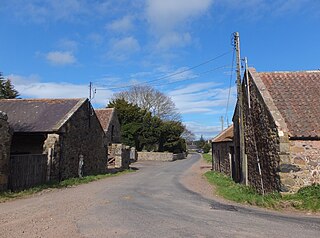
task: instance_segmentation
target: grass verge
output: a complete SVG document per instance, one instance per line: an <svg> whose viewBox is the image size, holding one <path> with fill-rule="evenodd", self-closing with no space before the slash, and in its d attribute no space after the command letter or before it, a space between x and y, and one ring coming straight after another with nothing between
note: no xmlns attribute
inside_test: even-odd
<svg viewBox="0 0 320 238"><path fill-rule="evenodd" d="M1 192L0 195L0 203L8 200L25 197L42 191L46 189L50 189L50 188L54 189L59 188L64 188L92 182L93 181L95 181L106 178L120 175L124 174L135 171L130 169L129 169L123 171L114 173L102 174L86 176L82 178L71 178L64 180L60 182L53 182L45 184L30 188L25 190L12 192L10 191Z"/></svg>
<svg viewBox="0 0 320 238"><path fill-rule="evenodd" d="M297 193L293 194L289 194L271 193L264 196L257 193L253 188L240 184L235 183L231 178L217 172L209 171L204 175L210 183L215 185L217 193L221 196L229 200L241 203L255 205L262 207L277 209L293 208L295 209L307 211L318 212L320 211L320 185L314 185L302 188Z"/></svg>
<svg viewBox="0 0 320 238"><path fill-rule="evenodd" d="M212 155L211 155L207 153L203 154L202 155L204 160L208 163L212 163Z"/></svg>

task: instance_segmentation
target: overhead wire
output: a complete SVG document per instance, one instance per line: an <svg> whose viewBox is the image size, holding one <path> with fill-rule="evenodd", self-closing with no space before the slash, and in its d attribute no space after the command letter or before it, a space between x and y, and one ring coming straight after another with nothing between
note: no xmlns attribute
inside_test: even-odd
<svg viewBox="0 0 320 238"><path fill-rule="evenodd" d="M141 85L148 84L161 80L165 79L170 78L177 75L190 71L194 69L202 66L220 58L230 53L233 50L230 50L217 56L201 63L197 65L193 66L177 72L167 75L151 80L138 83L134 84L130 84L122 86L116 87L112 87L104 86L107 87L101 86L101 88L96 88L96 90L110 90L126 88L130 87L134 85Z"/></svg>
<svg viewBox="0 0 320 238"><path fill-rule="evenodd" d="M228 111L229 107L230 99L231 94L232 82L234 67L235 50L233 50L233 53L231 67L230 74L229 87L228 96L226 108L225 119L227 123L227 126L229 126L228 115Z"/></svg>

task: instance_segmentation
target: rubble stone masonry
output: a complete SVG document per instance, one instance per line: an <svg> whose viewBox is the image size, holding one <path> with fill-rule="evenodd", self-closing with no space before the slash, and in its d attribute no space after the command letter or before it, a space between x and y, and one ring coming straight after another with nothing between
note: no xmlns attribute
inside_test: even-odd
<svg viewBox="0 0 320 238"><path fill-rule="evenodd" d="M8 181L9 170L10 150L10 146L12 137L7 120L8 119L6 114L0 111L0 191L3 191L7 189Z"/></svg>
<svg viewBox="0 0 320 238"><path fill-rule="evenodd" d="M290 155L290 163L286 166L281 165L281 179L282 183L286 185L286 192L296 192L299 188L317 183L320 184L320 140L290 140L290 149L289 147Z"/></svg>

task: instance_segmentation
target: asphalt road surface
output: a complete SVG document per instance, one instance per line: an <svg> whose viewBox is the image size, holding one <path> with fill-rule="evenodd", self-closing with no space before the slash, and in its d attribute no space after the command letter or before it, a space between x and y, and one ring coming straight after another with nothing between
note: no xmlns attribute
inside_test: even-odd
<svg viewBox="0 0 320 238"><path fill-rule="evenodd" d="M182 182L182 177L194 163L198 163L200 155L192 155L186 160L171 162L140 162L133 165L138 168L137 172L110 178L79 186L60 190L45 191L32 197L21 199L0 204L0 237L139 237L238 237L320 237L320 218L308 216L283 214L272 212L225 203L218 200L209 199L187 189Z"/></svg>

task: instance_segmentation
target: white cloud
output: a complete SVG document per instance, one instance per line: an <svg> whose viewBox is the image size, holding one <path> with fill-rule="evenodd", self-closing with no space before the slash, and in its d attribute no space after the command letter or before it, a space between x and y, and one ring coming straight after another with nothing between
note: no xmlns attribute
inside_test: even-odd
<svg viewBox="0 0 320 238"><path fill-rule="evenodd" d="M181 24L188 20L191 20L192 17L196 17L202 14L208 10L213 1L211 0L187 0L189 1L181 0L147 0L147 7L146 11L148 20L152 26L156 31L160 31L161 33L173 30L180 24Z"/></svg>
<svg viewBox="0 0 320 238"><path fill-rule="evenodd" d="M35 75L26 76L16 75L12 75L6 76L11 79L15 87L20 94L21 97L26 98L88 98L89 92L88 85L84 84L76 84L64 82L59 83L55 82L40 82L39 76ZM98 91L98 92L95 96L93 102L99 106L105 106L113 93L111 90Z"/></svg>
<svg viewBox="0 0 320 238"><path fill-rule="evenodd" d="M140 51L140 46L138 41L132 36L127 36L129 37L126 37L118 39L112 39L110 42L110 51L108 52L108 56L111 58L118 60L124 60L134 53Z"/></svg>
<svg viewBox="0 0 320 238"><path fill-rule="evenodd" d="M184 123L189 130L193 132L196 136L196 138L200 138L201 136L201 135L206 139L211 139L221 131L221 126L207 125L202 124L197 122L191 121L189 121L184 122Z"/></svg>
<svg viewBox="0 0 320 238"><path fill-rule="evenodd" d="M215 83L198 83L196 84L191 84L184 87L180 88L170 91L168 95L172 98L181 114L194 114L198 113L213 114L224 114L226 109L228 98L229 88L222 88ZM235 101L235 94L236 88L233 86L229 104L229 109L232 110L232 106Z"/></svg>
<svg viewBox="0 0 320 238"><path fill-rule="evenodd" d="M116 20L106 25L106 27L108 30L120 32L127 32L133 29L134 27L133 21L133 17L131 16L125 16L120 19Z"/></svg>
<svg viewBox="0 0 320 238"><path fill-rule="evenodd" d="M72 52L68 51L51 51L46 54L46 58L51 64L56 65L67 65L72 64L76 62L76 59Z"/></svg>
<svg viewBox="0 0 320 238"><path fill-rule="evenodd" d="M187 0L189 1L181 0L147 0L146 5L146 16L147 20L150 25L150 29L155 38L156 42L156 49L161 50L167 50L171 48L178 47L183 47L190 44L192 41L192 37L190 33L186 31L187 24L194 20L194 18L198 17L205 13L210 7L213 1L214 0Z"/></svg>

